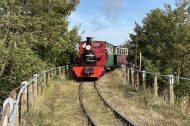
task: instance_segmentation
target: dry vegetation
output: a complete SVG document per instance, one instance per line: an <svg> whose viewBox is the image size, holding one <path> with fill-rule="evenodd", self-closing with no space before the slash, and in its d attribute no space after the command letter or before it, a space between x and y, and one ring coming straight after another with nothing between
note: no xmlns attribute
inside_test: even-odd
<svg viewBox="0 0 190 126"><path fill-rule="evenodd" d="M167 104L161 99L155 99L149 91L143 92L136 92L126 85L123 79L123 72L120 70L115 70L115 71L108 74L102 78L98 81L98 87L102 94L107 100L110 103L118 110L125 115L135 122L137 125L144 126L150 125L151 126L163 126L167 125L176 126L189 126L190 122L190 116L187 114L185 114L180 111L174 107Z"/></svg>
<svg viewBox="0 0 190 126"><path fill-rule="evenodd" d="M101 126L106 125L106 126L110 126L110 124L116 126L122 125L120 121L119 120L115 118L114 114L107 108L104 105L102 101L94 87L93 83L91 83L87 82L83 84L83 98L84 104L90 113L97 124Z"/></svg>
<svg viewBox="0 0 190 126"><path fill-rule="evenodd" d="M138 125L141 126L163 126L167 125L176 126L189 126L190 122L190 115L181 111L175 107L165 103L163 99L155 99L152 95L148 90L145 92L141 91L137 92L133 90L125 84L123 77L124 73L120 70L116 70L110 73L109 73L99 80L97 82L97 86L104 98L111 104L120 112L125 115ZM51 83L55 85L48 86L43 93L38 99L32 112L30 112L28 117L30 121L27 125L46 126L86 126L86 119L82 111L79 103L78 94L78 83L68 80L60 79L60 78ZM119 124L119 122L108 109L105 108L92 84L88 84L83 85L84 90L83 93L84 99L84 103L89 111L95 119L99 125Z"/></svg>
<svg viewBox="0 0 190 126"><path fill-rule="evenodd" d="M67 80L59 79L51 83L55 85L47 87L45 92L39 97L38 101L35 105L33 112L30 115L30 119L32 119L30 123L30 125L32 121L36 126L85 126L86 124L86 119L81 110L78 98L78 85L76 82Z"/></svg>

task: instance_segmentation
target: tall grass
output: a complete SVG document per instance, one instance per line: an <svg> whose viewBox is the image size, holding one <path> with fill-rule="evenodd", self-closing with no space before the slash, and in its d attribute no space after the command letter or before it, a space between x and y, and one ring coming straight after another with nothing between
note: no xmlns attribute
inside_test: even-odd
<svg viewBox="0 0 190 126"><path fill-rule="evenodd" d="M52 84L48 87L46 89L43 93L39 98L37 103L36 103L34 108L32 112L31 111L29 116L31 121L27 123L30 125L43 126L85 126L86 124L86 120L80 108L80 105L78 99L78 83L74 82L75 81L66 80L58 78L57 80L52 82Z"/></svg>
<svg viewBox="0 0 190 126"><path fill-rule="evenodd" d="M190 122L190 116L189 114L185 114L179 110L176 106L172 106L169 104L167 104L163 98L156 98L152 95L152 91L149 87L146 91L141 90L139 91L133 90L130 85L126 85L126 83L124 80L124 75L123 71L119 70L115 70L107 75L103 78L99 80L98 88L100 89L102 93L108 100L114 106L121 112L133 120L138 124L143 126L150 125L155 126L160 125L185 126L189 126Z"/></svg>

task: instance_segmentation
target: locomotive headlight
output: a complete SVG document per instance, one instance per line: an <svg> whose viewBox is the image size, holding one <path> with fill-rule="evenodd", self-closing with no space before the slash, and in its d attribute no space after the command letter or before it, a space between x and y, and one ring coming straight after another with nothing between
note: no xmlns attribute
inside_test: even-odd
<svg viewBox="0 0 190 126"><path fill-rule="evenodd" d="M90 50L91 48L90 44L89 46L88 44L86 47L86 50Z"/></svg>

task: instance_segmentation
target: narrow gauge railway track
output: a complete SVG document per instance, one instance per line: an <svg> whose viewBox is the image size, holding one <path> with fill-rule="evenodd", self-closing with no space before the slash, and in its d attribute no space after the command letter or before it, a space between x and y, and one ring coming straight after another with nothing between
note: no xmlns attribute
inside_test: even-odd
<svg viewBox="0 0 190 126"><path fill-rule="evenodd" d="M105 106L109 107L116 117L120 119L123 123L124 126L136 126L133 122L118 111L114 109L114 107L105 100L105 99L101 94L97 87L97 85L94 81L94 85L96 90L98 94L102 100L104 102Z"/></svg>
<svg viewBox="0 0 190 126"><path fill-rule="evenodd" d="M93 126L98 126L95 121L92 117L91 113L89 112L83 102L82 95L82 88L83 82L81 82L79 86L79 99L81 106L82 109L86 115L87 119L87 121L88 125Z"/></svg>
<svg viewBox="0 0 190 126"><path fill-rule="evenodd" d="M131 121L122 115L117 111L108 103L106 101L101 95L98 90L95 82L81 82L79 86L79 98L81 106L87 118L88 125L93 126L105 125L108 126L135 126Z"/></svg>

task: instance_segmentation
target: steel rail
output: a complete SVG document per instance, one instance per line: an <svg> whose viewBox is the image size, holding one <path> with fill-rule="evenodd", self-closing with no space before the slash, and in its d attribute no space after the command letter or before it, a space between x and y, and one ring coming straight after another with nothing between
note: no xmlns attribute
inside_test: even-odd
<svg viewBox="0 0 190 126"><path fill-rule="evenodd" d="M87 118L88 124L88 125L93 126L98 126L95 121L92 117L92 116L85 106L83 102L82 93L82 87L83 83L82 81L79 85L79 100L81 107L85 114Z"/></svg>
<svg viewBox="0 0 190 126"><path fill-rule="evenodd" d="M101 99L104 103L104 105L105 105L110 108L113 113L114 115L115 113L115 116L119 118L123 123L124 126L136 126L130 119L125 116L115 109L114 108L111 104L109 104L101 94L97 87L97 85L95 81L94 82L94 86L97 92Z"/></svg>

